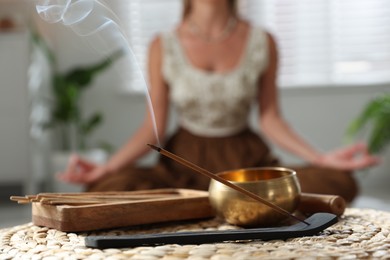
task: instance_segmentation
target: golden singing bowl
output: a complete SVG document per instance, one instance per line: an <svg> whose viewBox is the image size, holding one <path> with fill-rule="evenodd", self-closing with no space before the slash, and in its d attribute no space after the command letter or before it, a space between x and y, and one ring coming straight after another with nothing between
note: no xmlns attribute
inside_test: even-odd
<svg viewBox="0 0 390 260"><path fill-rule="evenodd" d="M301 190L295 171L290 169L279 167L262 167L256 168L241 169L223 172L217 175L242 188L247 190L276 205L291 213L293 213L297 207L299 202ZM278 212L274 209L243 194L213 179L212 178L209 188L209 197L211 205L215 210L217 215L225 219L228 223L245 227L270 226L274 226L289 217Z"/></svg>

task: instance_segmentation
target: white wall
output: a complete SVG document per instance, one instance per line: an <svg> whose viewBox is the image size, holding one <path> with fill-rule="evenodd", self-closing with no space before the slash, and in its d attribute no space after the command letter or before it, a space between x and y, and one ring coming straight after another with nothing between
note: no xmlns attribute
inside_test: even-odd
<svg viewBox="0 0 390 260"><path fill-rule="evenodd" d="M23 180L26 176L29 167L28 158L28 116L27 76L29 47L27 42L28 38L28 33L24 32L16 32L0 34L0 76L1 80L0 85L0 117L2 121L0 124L0 151L3 151L0 155L0 174L2 174L1 181L13 182Z"/></svg>
<svg viewBox="0 0 390 260"><path fill-rule="evenodd" d="M29 115L28 106L27 74L29 59L29 35L24 25L26 14L26 6L20 1L10 1L6 4L0 1L0 18L12 18L15 23L16 30L6 31L0 31L0 125L0 186L4 183L16 183L25 180L30 171L28 126L28 119Z"/></svg>

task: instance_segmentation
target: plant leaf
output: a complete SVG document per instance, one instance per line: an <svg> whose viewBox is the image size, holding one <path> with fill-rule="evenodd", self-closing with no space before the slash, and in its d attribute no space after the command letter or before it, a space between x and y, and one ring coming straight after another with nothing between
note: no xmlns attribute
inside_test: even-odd
<svg viewBox="0 0 390 260"><path fill-rule="evenodd" d="M81 67L78 67L70 71L64 75L64 79L68 82L73 82L73 83L78 85L80 88L84 88L90 85L95 76L100 72L106 69L111 66L112 63L117 59L122 56L123 52L124 51L120 50L115 52L110 56L109 57L104 59L98 63L94 65Z"/></svg>
<svg viewBox="0 0 390 260"><path fill-rule="evenodd" d="M96 113L89 117L89 119L85 120L81 127L81 132L83 136L85 136L89 134L97 127L103 122L103 117L101 113Z"/></svg>
<svg viewBox="0 0 390 260"><path fill-rule="evenodd" d="M351 138L361 132L365 126L369 124L372 126L370 130L368 143L369 151L373 153L377 153L381 152L390 141L390 93L386 93L383 95L378 97L367 104L360 115L352 121L347 129L346 133L347 137Z"/></svg>
<svg viewBox="0 0 390 260"><path fill-rule="evenodd" d="M362 130L364 126L369 122L380 109L381 102L377 100L373 100L366 105L362 113L355 119L351 122L347 129L347 135L352 136L356 135L358 132Z"/></svg>
<svg viewBox="0 0 390 260"><path fill-rule="evenodd" d="M53 104L52 115L54 121L65 122L77 122L80 116L79 112L78 103L80 96L80 90L73 84L65 82L62 78L57 76L55 80L56 80L57 84L53 84L53 92L55 100Z"/></svg>
<svg viewBox="0 0 390 260"><path fill-rule="evenodd" d="M390 142L390 110L386 110L384 107L376 116L373 120L373 127L370 136L368 146L369 144L369 151L374 153L378 153L382 151L386 145Z"/></svg>

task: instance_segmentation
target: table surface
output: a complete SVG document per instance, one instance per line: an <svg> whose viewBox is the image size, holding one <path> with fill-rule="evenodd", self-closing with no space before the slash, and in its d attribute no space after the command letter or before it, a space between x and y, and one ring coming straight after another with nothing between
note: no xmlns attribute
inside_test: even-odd
<svg viewBox="0 0 390 260"><path fill-rule="evenodd" d="M35 226L31 223L4 229L0 229L0 259L43 259L47 257L52 259L260 259L326 258L337 259L388 258L390 254L390 212L366 209L356 209L348 208L338 223L332 226L315 236L295 238L286 240L226 242L221 243L194 245L182 245L172 244L149 247L144 247L99 250L85 247L84 240L87 235L123 235L149 233L207 230L217 230L236 229L236 227L223 223L219 220L215 219L197 222L188 222L153 225L115 230L77 233L67 233L44 227Z"/></svg>

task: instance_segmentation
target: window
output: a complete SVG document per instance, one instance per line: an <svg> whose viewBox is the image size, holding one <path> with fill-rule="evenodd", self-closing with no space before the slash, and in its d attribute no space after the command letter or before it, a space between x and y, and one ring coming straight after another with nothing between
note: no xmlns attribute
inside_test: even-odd
<svg viewBox="0 0 390 260"><path fill-rule="evenodd" d="M255 24L263 26L274 35L278 44L280 55L280 63L278 83L282 87L307 86L311 87L322 86L358 85L385 83L390 81L390 0L294 0L239 0L240 13ZM181 18L182 0L109 0L108 3L118 15L128 34L130 45L135 53L141 68L145 69L148 44L156 33L165 30L170 30ZM132 79L132 89L137 90L137 83Z"/></svg>
<svg viewBox="0 0 390 260"><path fill-rule="evenodd" d="M263 19L258 19L262 15L249 14L257 24L263 24L273 32L279 44L280 50L280 75L279 79L281 87L302 86L319 86L371 84L376 84L390 81L390 2L385 0L298 0L294 1L284 0L262 0L260 4L248 0L248 10L252 10L252 5L261 5Z"/></svg>

